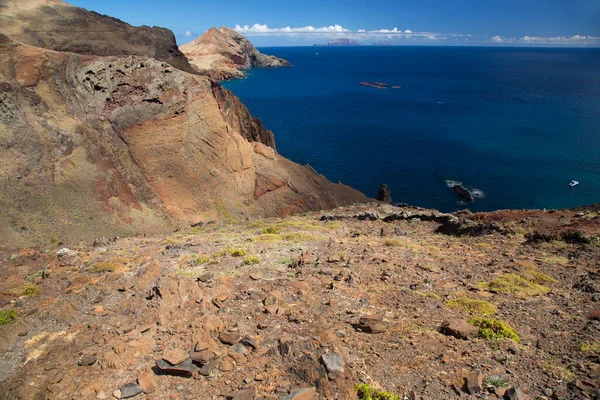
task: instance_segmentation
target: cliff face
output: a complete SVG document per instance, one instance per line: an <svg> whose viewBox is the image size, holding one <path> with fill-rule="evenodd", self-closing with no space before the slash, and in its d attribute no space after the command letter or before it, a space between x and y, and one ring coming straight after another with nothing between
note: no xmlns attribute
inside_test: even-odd
<svg viewBox="0 0 600 400"><path fill-rule="evenodd" d="M168 29L144 26L134 27L120 20L66 4L59 0L0 0L0 32L19 42L42 48L88 55L134 55L147 56L166 62L179 69L190 72L194 71L178 47L173 33Z"/></svg>
<svg viewBox="0 0 600 400"><path fill-rule="evenodd" d="M291 64L283 59L261 53L254 47L250 41L232 29L225 27L218 28L212 28L203 35L188 44L181 46L181 50L188 58L193 67L198 71L209 75L218 80L224 80L245 77L245 70L254 67L277 67L290 66Z"/></svg>
<svg viewBox="0 0 600 400"><path fill-rule="evenodd" d="M276 154L272 133L264 128L231 93L205 77L187 73L155 59L140 56L100 57L58 52L16 43L3 36L0 54L0 185L3 189L0 199L0 237L6 246L91 240L98 237L161 231L205 220L281 215L363 201L365 196L341 184L335 185L309 168L294 163Z"/></svg>

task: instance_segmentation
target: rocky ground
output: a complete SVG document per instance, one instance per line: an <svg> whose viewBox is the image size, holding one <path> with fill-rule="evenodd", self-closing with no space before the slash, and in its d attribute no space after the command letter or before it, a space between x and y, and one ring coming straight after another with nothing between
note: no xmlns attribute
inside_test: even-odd
<svg viewBox="0 0 600 400"><path fill-rule="evenodd" d="M508 212L448 215L421 209L371 204L300 216L241 223L207 222L166 236L99 239L93 248L6 250L0 254L0 306L5 322L0 328L0 399L138 398L143 399L356 399L355 384L366 384L408 399L488 398L579 399L600 397L600 288L598 284L599 214L595 208L555 212ZM509 324L493 331L475 328L489 317ZM489 334L511 336L500 340Z"/></svg>

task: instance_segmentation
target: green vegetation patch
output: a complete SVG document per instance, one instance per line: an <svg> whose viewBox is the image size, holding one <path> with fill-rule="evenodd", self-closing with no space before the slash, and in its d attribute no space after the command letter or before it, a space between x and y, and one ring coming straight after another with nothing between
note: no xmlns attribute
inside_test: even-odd
<svg viewBox="0 0 600 400"><path fill-rule="evenodd" d="M502 321L490 318L473 317L467 321L479 329L479 336L489 341L494 341L504 339L512 339L516 344L520 342L519 336L512 327Z"/></svg>
<svg viewBox="0 0 600 400"><path fill-rule="evenodd" d="M395 395L389 392L381 391L374 388L368 384L358 384L354 387L357 392L359 400L400 400L400 396Z"/></svg>
<svg viewBox="0 0 600 400"><path fill-rule="evenodd" d="M0 326L8 323L14 320L18 317L16 312L13 310L1 310L0 313Z"/></svg>
<svg viewBox="0 0 600 400"><path fill-rule="evenodd" d="M233 249L229 251L229 254L234 257L244 257L246 254L246 250L242 249Z"/></svg>
<svg viewBox="0 0 600 400"><path fill-rule="evenodd" d="M534 270L529 270L524 273L524 274L527 279L534 283L542 285L548 283L555 283L558 281L557 280L548 275L538 271Z"/></svg>
<svg viewBox="0 0 600 400"><path fill-rule="evenodd" d="M26 284L22 289L20 292L21 295L26 296L30 296L37 295L40 291L39 287L35 284Z"/></svg>
<svg viewBox="0 0 600 400"><path fill-rule="evenodd" d="M535 296L547 293L550 289L547 287L534 282L516 274L509 273L494 279L488 283L481 283L480 286L495 292L500 293L511 294L524 297L531 296Z"/></svg>
<svg viewBox="0 0 600 400"><path fill-rule="evenodd" d="M600 354L600 341L596 341L598 342L584 342L580 343L579 347L579 351L582 353L593 353Z"/></svg>
<svg viewBox="0 0 600 400"><path fill-rule="evenodd" d="M272 226L266 226L268 227L264 227L261 231L262 234L269 234L278 235L280 232L276 227Z"/></svg>
<svg viewBox="0 0 600 400"><path fill-rule="evenodd" d="M462 310L468 312L472 314L481 315L491 315L497 313L498 311L495 305L487 301L481 300L472 299L467 297L459 297L447 301L446 304L449 308Z"/></svg>
<svg viewBox="0 0 600 400"><path fill-rule="evenodd" d="M212 260L209 258L211 257L194 255L194 256L193 260L196 264L201 265L208 263Z"/></svg>
<svg viewBox="0 0 600 400"><path fill-rule="evenodd" d="M243 261L243 265L252 265L259 264L261 261L259 257L253 256L247 256L249 257L245 257Z"/></svg>

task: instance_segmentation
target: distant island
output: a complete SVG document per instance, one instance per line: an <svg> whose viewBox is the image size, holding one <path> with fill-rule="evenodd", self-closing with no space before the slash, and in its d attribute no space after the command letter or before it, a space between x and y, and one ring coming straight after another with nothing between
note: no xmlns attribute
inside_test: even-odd
<svg viewBox="0 0 600 400"><path fill-rule="evenodd" d="M372 45L375 46L392 46L394 43L390 40L385 40L381 41L378 41L373 43Z"/></svg>
<svg viewBox="0 0 600 400"><path fill-rule="evenodd" d="M360 46L360 45L356 40L345 38L341 38L339 39L334 39L325 44L314 44L314 46Z"/></svg>

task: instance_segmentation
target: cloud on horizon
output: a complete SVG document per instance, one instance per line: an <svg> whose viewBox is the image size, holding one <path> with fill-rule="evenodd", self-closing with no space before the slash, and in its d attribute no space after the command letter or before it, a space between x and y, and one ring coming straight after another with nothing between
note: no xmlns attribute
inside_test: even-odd
<svg viewBox="0 0 600 400"><path fill-rule="evenodd" d="M264 24L256 24L252 25L235 25L234 29L241 34L251 37L262 36L272 36L302 38L309 40L328 40L343 37L362 41L370 45L372 41L379 42L385 41L394 44L483 45L528 46L600 46L600 37L585 35L562 36L548 37L536 36L506 37L498 35L490 36L478 36L469 34L453 33L420 32L396 27L389 29L385 28L374 30L359 29L355 30L348 29L338 24L324 27L316 27L312 26L272 28Z"/></svg>

